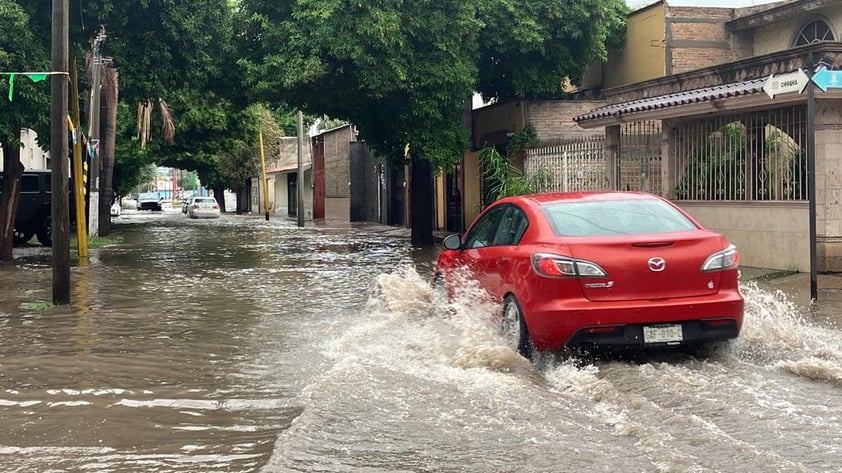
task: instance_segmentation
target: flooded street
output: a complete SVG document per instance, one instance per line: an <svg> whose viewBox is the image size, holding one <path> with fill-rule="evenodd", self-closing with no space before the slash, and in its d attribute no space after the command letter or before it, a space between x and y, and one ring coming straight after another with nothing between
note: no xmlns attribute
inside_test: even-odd
<svg viewBox="0 0 842 473"><path fill-rule="evenodd" d="M744 284L747 312L742 337L705 358L675 355L653 360L582 362L546 359L536 369L504 347L487 315L491 309L469 295L451 302L441 301L427 284L436 250L412 250L404 229L323 225L297 228L294 222L227 215L212 221L188 220L180 213L126 213L114 224L119 243L92 250L88 267L72 267L72 306L43 309L36 302L52 300L49 252L34 246L16 250L16 266L0 272L0 471L227 472L832 472L842 471L842 307L842 291L825 291L813 313L766 285Z"/></svg>

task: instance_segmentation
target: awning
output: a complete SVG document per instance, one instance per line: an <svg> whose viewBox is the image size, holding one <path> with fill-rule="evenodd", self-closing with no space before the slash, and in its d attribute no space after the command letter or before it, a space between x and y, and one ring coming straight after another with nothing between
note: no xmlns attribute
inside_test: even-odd
<svg viewBox="0 0 842 473"><path fill-rule="evenodd" d="M630 114L670 108L686 105L714 101L720 99L756 94L762 91L767 78L763 77L756 79L697 89L636 100L605 106L575 117L574 121L585 127L587 122L611 120L620 120L625 116Z"/></svg>

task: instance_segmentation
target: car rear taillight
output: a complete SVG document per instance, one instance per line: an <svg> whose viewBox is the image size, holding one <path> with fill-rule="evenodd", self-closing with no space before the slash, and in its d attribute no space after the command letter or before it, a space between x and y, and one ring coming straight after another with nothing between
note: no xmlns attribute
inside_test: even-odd
<svg viewBox="0 0 842 473"><path fill-rule="evenodd" d="M215 204L215 205L212 206L212 209L219 209L219 206Z"/></svg>
<svg viewBox="0 0 842 473"><path fill-rule="evenodd" d="M195 204L191 207L194 209L198 209L199 207L199 205L198 204Z"/></svg>
<svg viewBox="0 0 842 473"><path fill-rule="evenodd" d="M730 245L725 249L711 255L707 258L701 268L701 272L709 272L733 269L738 268L739 254L734 245Z"/></svg>
<svg viewBox="0 0 842 473"><path fill-rule="evenodd" d="M598 265L592 262L570 258L553 254L539 253L532 255L531 259L533 268L537 274L546 277L556 278L567 277L607 277L607 273Z"/></svg>

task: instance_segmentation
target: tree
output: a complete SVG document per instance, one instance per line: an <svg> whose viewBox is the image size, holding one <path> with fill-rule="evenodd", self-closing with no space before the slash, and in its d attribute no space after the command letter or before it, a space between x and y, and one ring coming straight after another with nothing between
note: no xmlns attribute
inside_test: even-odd
<svg viewBox="0 0 842 473"><path fill-rule="evenodd" d="M49 88L46 82L35 83L22 77L16 77L12 92L9 76L0 76L0 108L3 112L0 116L0 141L3 147L4 186L0 199L0 261L12 261L13 229L17 206L20 178L23 168L20 162L20 130L24 127L35 129L41 139L49 137ZM47 48L41 47L33 34L29 15L14 1L0 0L0 70L12 72L23 71L46 71L50 69L50 61Z"/></svg>
<svg viewBox="0 0 842 473"><path fill-rule="evenodd" d="M560 98L564 96L562 85L566 77L575 82L581 79L587 66L595 60L606 57L608 47L620 47L625 33L625 19L628 9L623 0L488 0L478 2L478 13L484 25L479 35L480 55L477 67L479 71L477 89L485 99L532 98Z"/></svg>
<svg viewBox="0 0 842 473"><path fill-rule="evenodd" d="M625 7L621 0L448 0L433 2L324 0L313 1L241 0L239 11L243 30L239 37L246 82L257 97L273 102L283 100L314 114L324 114L354 123L375 152L394 161L403 161L405 144L411 143L412 159L424 159L436 167L448 167L459 161L467 144L467 132L462 123L464 106L474 90L479 90L488 98L561 96L563 78L580 76L586 65L605 54L605 41L622 29ZM413 202L425 207L432 207L432 186L428 166L413 165L412 183ZM426 208L413 208L413 240L432 240L432 220Z"/></svg>

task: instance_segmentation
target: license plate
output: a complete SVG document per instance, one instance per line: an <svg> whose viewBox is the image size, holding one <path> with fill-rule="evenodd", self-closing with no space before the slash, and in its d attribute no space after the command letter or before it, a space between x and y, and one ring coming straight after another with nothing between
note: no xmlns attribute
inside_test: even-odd
<svg viewBox="0 0 842 473"><path fill-rule="evenodd" d="M683 333L682 326L678 324L674 324L670 325L643 326L643 330L644 343L662 343L679 342L683 340Z"/></svg>

